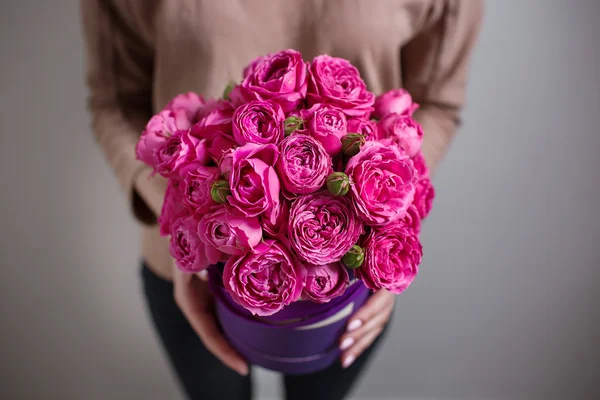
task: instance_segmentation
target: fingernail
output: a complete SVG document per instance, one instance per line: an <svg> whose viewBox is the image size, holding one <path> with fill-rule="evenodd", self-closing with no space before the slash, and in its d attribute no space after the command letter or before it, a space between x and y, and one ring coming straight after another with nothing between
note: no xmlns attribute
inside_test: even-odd
<svg viewBox="0 0 600 400"><path fill-rule="evenodd" d="M362 322L360 319L357 319L350 322L347 327L347 331L350 332L351 332L361 327L363 323Z"/></svg>
<svg viewBox="0 0 600 400"><path fill-rule="evenodd" d="M350 366L355 360L355 356L354 355L350 355L344 359L343 364L342 363L343 368L346 368Z"/></svg>
<svg viewBox="0 0 600 400"><path fill-rule="evenodd" d="M344 339L341 344L340 347L341 350L345 350L347 349L354 344L355 340L351 337L347 337L349 338Z"/></svg>
<svg viewBox="0 0 600 400"><path fill-rule="evenodd" d="M208 280L208 271L204 270L203 270L196 274L201 280L206 281Z"/></svg>
<svg viewBox="0 0 600 400"><path fill-rule="evenodd" d="M243 366L245 367L241 367L238 371L239 374L243 376L247 376L249 372L247 366Z"/></svg>

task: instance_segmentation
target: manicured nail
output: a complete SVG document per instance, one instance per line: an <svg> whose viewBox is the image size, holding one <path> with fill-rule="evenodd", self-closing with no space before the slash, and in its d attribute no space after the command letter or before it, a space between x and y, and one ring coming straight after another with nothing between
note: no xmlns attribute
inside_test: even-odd
<svg viewBox="0 0 600 400"><path fill-rule="evenodd" d="M238 373L243 376L247 376L249 372L247 365L239 368Z"/></svg>
<svg viewBox="0 0 600 400"><path fill-rule="evenodd" d="M199 272L198 271L197 275L201 280L206 281L208 280L208 271L204 270L203 270Z"/></svg>
<svg viewBox="0 0 600 400"><path fill-rule="evenodd" d="M350 322L347 327L347 331L350 332L351 332L361 327L363 323L360 319L357 319Z"/></svg>
<svg viewBox="0 0 600 400"><path fill-rule="evenodd" d="M344 359L343 364L342 363L343 368L347 368L355 361L355 357L354 355L350 355Z"/></svg>
<svg viewBox="0 0 600 400"><path fill-rule="evenodd" d="M340 347L341 350L345 350L347 349L354 344L355 340L351 337L347 337L349 338L344 339L341 344Z"/></svg>

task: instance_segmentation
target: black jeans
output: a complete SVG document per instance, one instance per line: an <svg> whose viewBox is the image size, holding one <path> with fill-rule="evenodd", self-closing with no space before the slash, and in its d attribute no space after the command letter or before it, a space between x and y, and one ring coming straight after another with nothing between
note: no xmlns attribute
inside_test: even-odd
<svg viewBox="0 0 600 400"><path fill-rule="evenodd" d="M174 301L173 292L173 284L160 278L143 265L141 273L147 305L156 329L172 365L190 400L247 400L252 398L251 376L243 377L226 367L205 348ZM346 396L376 347L382 339L383 333L371 347L367 350L348 368L343 370L338 362L326 369L315 373L304 375L283 375L287 400L341 400Z"/></svg>

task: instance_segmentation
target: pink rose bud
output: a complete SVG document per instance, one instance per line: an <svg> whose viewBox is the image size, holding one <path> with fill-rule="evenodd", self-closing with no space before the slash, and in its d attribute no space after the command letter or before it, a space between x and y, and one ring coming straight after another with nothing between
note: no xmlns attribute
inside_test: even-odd
<svg viewBox="0 0 600 400"><path fill-rule="evenodd" d="M291 116L287 118L286 118L284 122L285 134L287 136L291 135L294 132L299 129L302 129L303 125L303 121L300 117L296 116Z"/></svg>
<svg viewBox="0 0 600 400"><path fill-rule="evenodd" d="M381 119L390 114L394 114L410 116L419 108L418 104L413 102L411 95L405 89L394 89L383 94L375 99L373 115L376 119Z"/></svg>
<svg viewBox="0 0 600 400"><path fill-rule="evenodd" d="M420 151L423 139L423 132L421 127L414 119L409 116L405 116L396 114L390 114L378 122L378 139L390 139L406 152L412 158Z"/></svg>
<svg viewBox="0 0 600 400"><path fill-rule="evenodd" d="M347 194L350 188L349 176L342 172L334 172L328 176L326 184L328 191L332 194L336 196L343 196Z"/></svg>
<svg viewBox="0 0 600 400"><path fill-rule="evenodd" d="M212 199L217 203L222 204L226 202L228 197L231 193L228 182L224 180L219 180L212 183L210 194Z"/></svg>
<svg viewBox="0 0 600 400"><path fill-rule="evenodd" d="M342 149L344 153L347 157L351 157L355 155L360 151L360 147L366 142L365 136L361 134L355 133L350 133L342 138Z"/></svg>
<svg viewBox="0 0 600 400"><path fill-rule="evenodd" d="M313 265L309 264L305 265L306 269L306 275L304 279L304 289L301 298L318 303L327 303L332 299L343 294L349 282L349 277L348 272L345 267L338 262L322 265Z"/></svg>
<svg viewBox="0 0 600 400"><path fill-rule="evenodd" d="M364 256L365 256L363 248L355 244L342 258L342 263L349 268L354 269L358 268L363 264L364 260Z"/></svg>
<svg viewBox="0 0 600 400"><path fill-rule="evenodd" d="M222 96L224 100L231 100L230 96L235 86L235 82L231 81L230 80L224 89L223 94L223 96Z"/></svg>

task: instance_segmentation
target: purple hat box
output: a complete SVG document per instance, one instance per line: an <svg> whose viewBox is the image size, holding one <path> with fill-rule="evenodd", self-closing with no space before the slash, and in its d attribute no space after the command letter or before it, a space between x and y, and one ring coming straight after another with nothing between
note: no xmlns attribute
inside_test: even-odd
<svg viewBox="0 0 600 400"><path fill-rule="evenodd" d="M308 301L296 301L274 315L266 317L253 316L250 312L237 304L225 290L222 284L222 277L217 268L212 268L209 281L216 300L217 315L225 336L233 347L251 364L285 374L306 374L325 369L337 361L341 354L338 346L340 337L344 331L349 318L367 299L370 292L360 280L353 280L342 295L325 304L320 304Z"/></svg>

